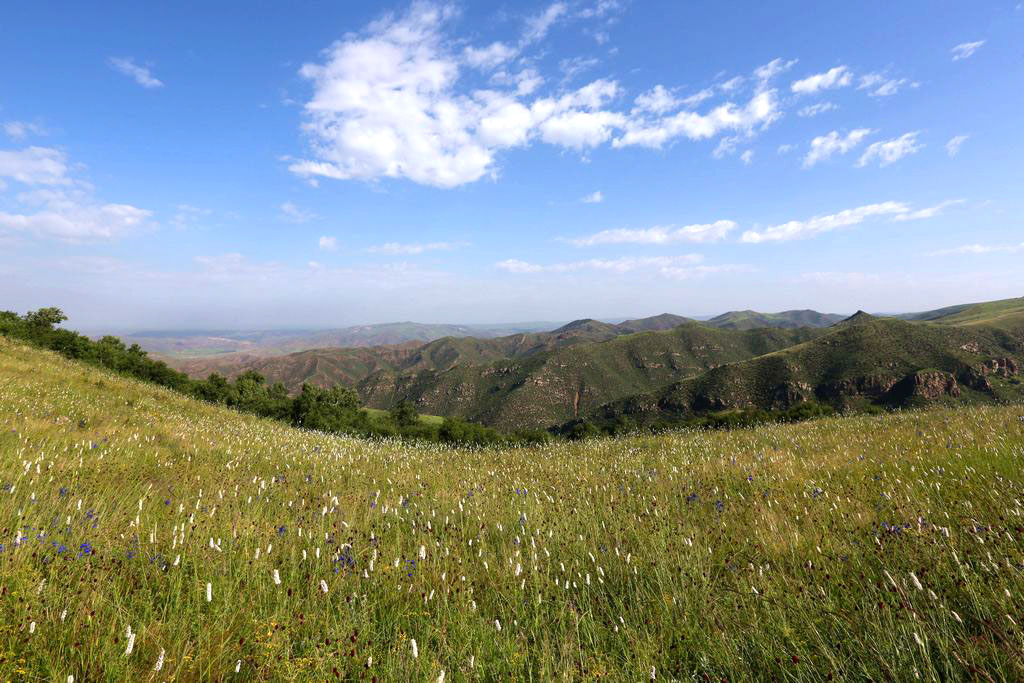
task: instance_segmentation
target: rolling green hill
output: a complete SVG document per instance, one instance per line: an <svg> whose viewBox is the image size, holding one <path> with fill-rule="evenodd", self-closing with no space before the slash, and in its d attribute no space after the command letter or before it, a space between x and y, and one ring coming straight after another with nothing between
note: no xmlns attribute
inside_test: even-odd
<svg viewBox="0 0 1024 683"><path fill-rule="evenodd" d="M717 432L693 431L512 449L470 449L355 439L296 429L207 403L0 338L0 641L0 679L13 681L286 680L472 681L477 680L915 680L1023 680L1019 625L1024 623L1024 551L1021 544L1024 429L1019 406L987 406L844 418Z"/></svg>
<svg viewBox="0 0 1024 683"><path fill-rule="evenodd" d="M842 409L877 404L897 406L926 400L996 402L1024 399L1024 387L1018 378L1024 359L1024 338L999 327L973 321L967 325L910 322L876 317L860 312L815 339L745 361L725 365L659 390L626 398L594 410L593 418L600 422L626 417L643 423L678 421L709 412L748 409L776 410L815 400Z"/></svg>
<svg viewBox="0 0 1024 683"><path fill-rule="evenodd" d="M705 324L728 329L752 329L768 327L788 328L809 327L827 327L842 320L845 316L834 314L825 314L810 310L795 310L776 313L762 313L750 310L728 312L708 320Z"/></svg>

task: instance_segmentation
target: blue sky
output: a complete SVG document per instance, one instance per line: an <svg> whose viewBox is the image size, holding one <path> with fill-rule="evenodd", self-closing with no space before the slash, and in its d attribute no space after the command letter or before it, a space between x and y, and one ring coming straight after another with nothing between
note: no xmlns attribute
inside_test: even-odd
<svg viewBox="0 0 1024 683"><path fill-rule="evenodd" d="M1016 2L738 3L569 0L551 3L348 3L344 2L18 3L6 8L0 28L0 308L19 310L58 304L80 328L324 327L398 320L477 322L714 313L737 308L901 311L1024 294L1024 134L1024 5Z"/></svg>

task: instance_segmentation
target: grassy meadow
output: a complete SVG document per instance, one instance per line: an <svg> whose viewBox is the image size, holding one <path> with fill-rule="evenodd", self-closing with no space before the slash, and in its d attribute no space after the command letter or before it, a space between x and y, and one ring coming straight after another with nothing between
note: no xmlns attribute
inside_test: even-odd
<svg viewBox="0 0 1024 683"><path fill-rule="evenodd" d="M510 450L459 450L447 446L365 441L302 431L194 400L0 339L0 680L52 681L279 680L454 681L521 680L1022 680L1024 670L1024 408L1004 405L826 420L742 430L595 440Z"/></svg>

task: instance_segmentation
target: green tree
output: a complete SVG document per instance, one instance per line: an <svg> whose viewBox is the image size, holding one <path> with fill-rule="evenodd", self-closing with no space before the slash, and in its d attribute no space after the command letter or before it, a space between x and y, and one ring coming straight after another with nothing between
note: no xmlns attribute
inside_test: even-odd
<svg viewBox="0 0 1024 683"><path fill-rule="evenodd" d="M411 402L405 399L402 399L392 407L389 413L389 417L400 427L408 427L413 426L419 423L419 415Z"/></svg>

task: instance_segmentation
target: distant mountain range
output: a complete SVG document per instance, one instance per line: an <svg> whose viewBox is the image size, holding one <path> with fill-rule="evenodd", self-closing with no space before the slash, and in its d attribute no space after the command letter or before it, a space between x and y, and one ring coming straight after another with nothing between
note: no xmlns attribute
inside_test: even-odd
<svg viewBox="0 0 1024 683"><path fill-rule="evenodd" d="M702 322L668 314L614 324L590 319L578 320L546 332L524 332L494 337L451 335L423 343L409 340L399 344L366 347L318 348L277 356L237 353L204 358L170 359L174 366L200 378L214 372L230 377L252 369L295 392L306 382L326 386L341 384L355 388L369 407L386 409L403 399L412 401L422 413L455 416L507 429L550 427L581 419L599 422L627 419L641 423L673 423L703 413L751 408L778 409L814 399L843 409L875 404L903 405L923 400L992 401L1012 398L1023 390L1016 375L1024 361L1024 298L1005 301L957 306L921 314L883 318L860 312L848 318L806 310L767 314L750 311L730 312Z"/></svg>

